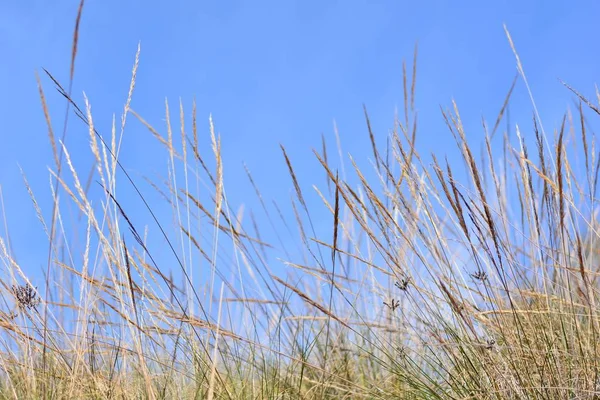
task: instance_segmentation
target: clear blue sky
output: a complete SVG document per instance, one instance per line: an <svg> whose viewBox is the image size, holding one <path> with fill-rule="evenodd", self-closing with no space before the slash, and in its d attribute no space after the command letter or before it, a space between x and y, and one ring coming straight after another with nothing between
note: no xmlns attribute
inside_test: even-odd
<svg viewBox="0 0 600 400"><path fill-rule="evenodd" d="M201 133L208 145L208 116L211 112L222 138L227 194L234 207L242 203L257 206L244 175L241 162L248 164L265 196L286 203L292 187L278 147L280 142L287 147L307 191L313 182L325 186L321 171L309 150L320 147L320 135L324 133L332 150L334 145L333 120L337 122L344 147L365 165L371 155L361 104L366 103L379 142L393 125L394 109L402 109L402 59L411 60L415 42L419 43L417 98L420 125L419 152L443 154L453 151L453 140L444 125L438 108L457 101L473 144L479 147L483 134L479 124L482 116L493 123L517 68L502 27L506 23L517 45L547 132L556 128L573 97L556 79L560 78L592 96L600 62L595 42L600 4L592 1L471 1L467 2L419 1L144 1L88 0L83 12L73 94L81 103L83 90L89 98L98 129L108 135L113 112L120 116L127 93L131 68L139 41L143 50L132 108L164 133L164 98L170 99L176 121L179 97L189 113L192 99L196 97ZM24 169L49 221L52 210L47 167L53 164L34 74L44 66L63 82L67 83L73 30L78 1L5 0L0 3L0 177L10 233L18 260L36 270L45 267L47 244L21 179L18 164ZM139 182L142 175L165 174L167 159L144 128L131 117L123 141L122 162ZM66 142L86 178L90 163L87 130L72 116ZM522 84L518 84L511 110L512 120L530 128L532 107ZM49 100L55 131L60 135L64 113L64 101L54 92L48 79L42 77ZM203 153L210 159L210 148L206 145Z"/></svg>

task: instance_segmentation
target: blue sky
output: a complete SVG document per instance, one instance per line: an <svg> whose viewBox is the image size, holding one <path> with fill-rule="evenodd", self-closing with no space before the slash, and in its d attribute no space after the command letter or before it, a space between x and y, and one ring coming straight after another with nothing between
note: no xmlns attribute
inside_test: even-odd
<svg viewBox="0 0 600 400"><path fill-rule="evenodd" d="M597 2L521 1L470 2L364 1L179 1L175 2L87 0L83 13L73 95L81 103L84 90L91 102L96 126L107 135L114 112L119 119L127 93L136 47L141 42L141 59L132 108L164 133L164 100L169 98L175 119L180 97L188 113L195 97L206 158L210 158L208 116L212 112L217 130L221 133L227 193L232 205L257 205L243 172L242 163L246 163L266 197L286 204L293 189L278 146L284 143L307 191L314 182L324 187L323 175L310 149L320 147L321 133L334 151L333 120L337 123L344 149L366 166L371 155L361 104L366 104L379 142L392 127L395 108L402 109L402 59L410 63L416 41L419 45L417 96L420 130L417 142L420 153L455 154L453 140L444 125L439 108L457 100L471 142L478 147L483 137L480 122L483 115L492 125L516 71L515 61L502 27L505 22L517 46L547 132L556 128L573 97L556 79L560 78L592 97L600 60L593 44L600 7ZM77 1L60 2L7 0L0 3L0 127L0 179L10 234L17 259L34 270L45 269L47 245L17 168L23 167L49 221L52 210L47 167L52 165L52 157L36 87L35 72L45 68L66 84ZM145 128L131 118L125 132L121 161L139 182L143 175L166 174L167 159ZM66 143L86 177L90 162L87 131L77 119L71 118ZM511 120L530 128L532 107L523 85L519 82L511 107ZM56 132L61 133L65 104L42 75Z"/></svg>

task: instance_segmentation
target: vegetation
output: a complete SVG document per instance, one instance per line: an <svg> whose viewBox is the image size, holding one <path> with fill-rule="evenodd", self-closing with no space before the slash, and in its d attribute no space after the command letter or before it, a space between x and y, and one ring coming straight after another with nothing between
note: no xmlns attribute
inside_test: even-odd
<svg viewBox="0 0 600 400"><path fill-rule="evenodd" d="M120 129L122 134L127 117L137 117L164 146L170 163L168 181L151 183L172 208L175 230L160 220L118 159L119 127L106 136L96 131L89 105L79 106L57 80L53 82L88 128L96 179L105 190L93 199L83 176L74 168L69 149L55 138L41 83L40 92L55 158L53 211L47 219L25 179L33 204L49 240L50 254L45 288L35 288L11 254L4 238L0 242L4 271L5 310L1 316L0 398L141 399L315 399L530 399L598 398L600 391L600 293L594 212L599 160L584 114L600 114L599 108L572 90L579 100L577 114L568 114L551 141L536 117L529 129L536 143L530 148L520 134L515 144L504 134L500 168L492 144L510 99L510 91L492 129L484 125L486 146L479 157L468 144L457 106L442 113L463 160L466 173L435 156L429 164L415 146L419 131L414 109L416 65L405 77L405 116L398 117L385 146L378 146L365 111L372 150L373 170L366 171L351 159L356 180L343 176L328 158L327 146L314 153L328 179L323 187L315 187L331 223L327 236L317 235L315 211L306 200L305 176L281 148L296 196L290 202L295 219L287 222L278 205L268 206L248 171L266 217L247 225L226 200L220 140L210 124L214 169L201 155L194 107L190 130L181 107L181 144L178 148L169 117L165 136L129 108L138 64L137 59ZM138 226L121 203L117 188L134 188L137 204L147 208L148 226ZM73 205L84 221L82 252L76 252L61 213ZM261 239L260 230L278 225L300 232L299 250L287 248L280 232L270 244ZM276 249L291 256L284 264L267 255ZM148 234L161 235L161 249L149 245ZM582 171L576 170L572 158L584 154ZM211 199L199 200L208 187ZM196 286L200 273L206 284ZM520 79L527 80L519 63Z"/></svg>

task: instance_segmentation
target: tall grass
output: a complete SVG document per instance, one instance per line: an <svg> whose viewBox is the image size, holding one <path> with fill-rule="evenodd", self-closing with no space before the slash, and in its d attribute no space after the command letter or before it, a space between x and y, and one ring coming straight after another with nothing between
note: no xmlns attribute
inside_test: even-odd
<svg viewBox="0 0 600 400"><path fill-rule="evenodd" d="M463 161L454 165L433 154L431 163L417 151L418 124L414 107L417 53L411 74L404 68L404 115L398 118L383 147L378 144L365 108L366 126L373 149L355 158L371 158L372 169L361 169L351 156L352 174L339 173L326 146L314 154L327 178L325 185L312 187L322 201L321 209L307 200L305 183L315 171L299 171L282 145L282 167L288 169L294 194L289 205L294 220L286 220L279 204L269 205L249 171L245 170L264 215L246 220L227 199L220 139L210 119L211 161L201 152L195 104L189 128L183 106L179 107L180 132L173 128L167 103L166 133L162 134L130 108L138 62L137 57L120 127L105 135L95 129L89 102L79 105L54 77L53 83L88 129L95 179L104 190L93 198L64 141L56 139L41 83L40 94L54 155L52 215L45 215L26 179L25 184L50 245L45 291L38 292L6 246L6 238L0 240L4 310L0 318L0 398L172 399L177 398L277 399L298 398L430 399L595 398L600 394L599 345L597 226L594 217L599 162L593 136L588 131L585 113L600 114L598 107L571 89L580 101L575 115L568 114L551 140L536 117L526 133L536 141L532 148L518 129L516 143L505 134L497 140L512 87L491 130L484 123L485 145L482 154L476 154L469 142L456 104L442 114ZM140 121L163 146L169 165L167 180L149 182L172 210L173 224L166 223L119 159L120 144L128 115ZM72 245L62 215L70 206L80 213L83 222L83 246ZM147 225L137 226L119 193L134 187L135 203L149 217ZM326 235L315 224L325 218L331 221ZM575 170L573 159L583 153L583 171ZM286 231L299 233L290 249ZM161 249L151 246L150 234L162 242ZM286 260L275 260L271 254L286 254ZM520 78L527 82L519 61Z"/></svg>

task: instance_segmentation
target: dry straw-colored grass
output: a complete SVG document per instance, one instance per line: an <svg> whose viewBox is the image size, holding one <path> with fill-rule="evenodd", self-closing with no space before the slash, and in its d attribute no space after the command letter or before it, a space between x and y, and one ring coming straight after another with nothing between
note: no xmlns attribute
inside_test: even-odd
<svg viewBox="0 0 600 400"><path fill-rule="evenodd" d="M454 138L465 169L433 155L431 164L417 151L418 127L415 109L416 51L411 76L404 70L404 116L398 117L384 147L379 145L365 106L366 128L372 147L372 169L360 169L357 155L350 158L353 173L336 167L323 137L322 150L314 153L327 178L324 187L306 181L315 175L298 169L283 145L283 163L291 175L293 221L288 221L277 202L269 205L247 167L246 174L262 209L250 211L250 222L228 202L219 137L211 118L208 127L215 172L201 154L195 103L191 111L192 133L186 132L184 105L179 103L180 144L174 135L167 102L167 138L130 108L140 56L138 49L120 128L106 137L95 129L88 100L83 109L51 74L47 73L76 116L89 127L93 169L84 182L65 143L66 117L61 141L56 139L40 78L37 82L56 166L51 171L53 196L52 213L47 217L26 180L25 185L48 238L49 256L44 288L34 289L20 265L14 260L4 238L0 242L4 270L1 290L6 306L0 316L0 398L190 399L195 398L260 399L362 398L367 399L531 399L598 398L600 394L598 243L594 216L599 158L585 118L585 105L596 119L600 108L568 86L580 101L576 116L568 114L551 141L537 115L527 135L536 137L531 150L520 127L515 144L507 136L496 138L516 83L527 79L517 55L518 73L490 132L484 123L485 143L480 162L468 139L456 104L441 114ZM168 152L168 179L149 183L172 209L174 224L169 228L118 159L127 115L132 114ZM73 205L83 218L83 246L71 245L61 214ZM146 228L136 225L117 187L134 188L135 203L150 217ZM331 230L326 236L318 235L313 221L331 218ZM103 194L93 199L88 188L92 177L103 186ZM308 201L305 183L311 183L323 206ZM584 171L574 169L578 142L583 149ZM297 230L300 239L290 249L284 235ZM70 76L73 80L78 35L76 28ZM158 252L147 236L154 235L165 243ZM158 255L166 247L171 260Z"/></svg>

